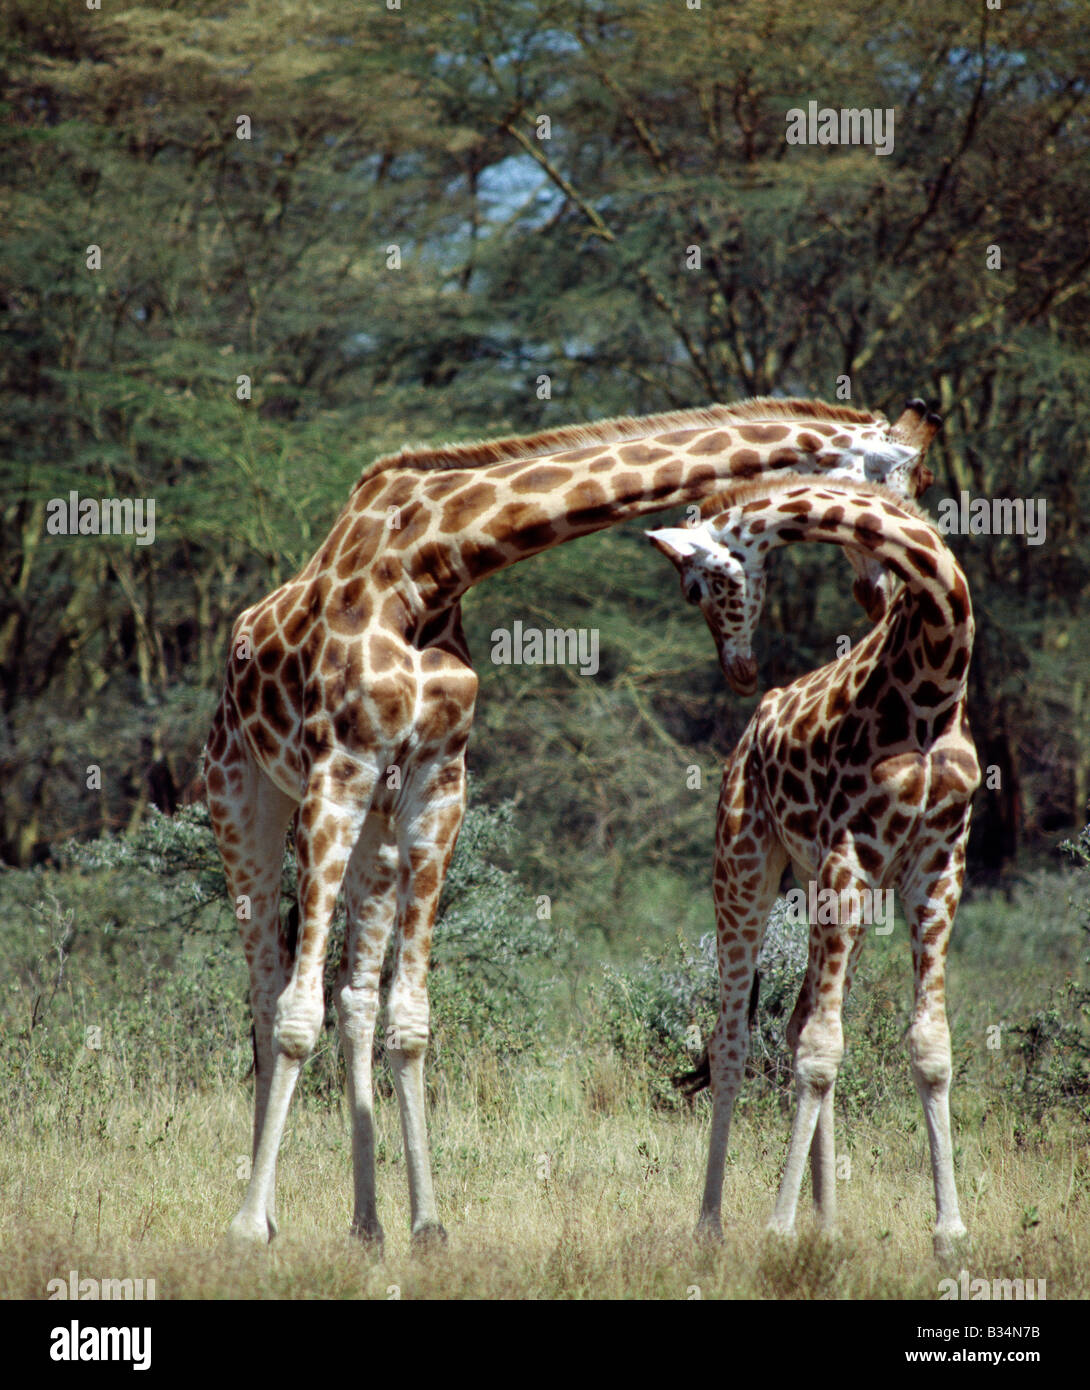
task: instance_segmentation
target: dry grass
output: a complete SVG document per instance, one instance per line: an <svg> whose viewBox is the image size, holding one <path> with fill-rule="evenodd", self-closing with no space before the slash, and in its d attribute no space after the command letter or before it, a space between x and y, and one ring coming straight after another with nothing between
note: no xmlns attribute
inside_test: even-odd
<svg viewBox="0 0 1090 1390"><path fill-rule="evenodd" d="M379 1202L386 1233L386 1257L375 1261L347 1237L352 1191L346 1117L312 1102L293 1106L282 1154L278 1204L283 1235L269 1250L238 1254L219 1242L244 1190L236 1168L249 1143L249 1090L166 1097L116 1094L100 1114L90 1097L77 1134L39 1114L33 1128L9 1126L0 1138L0 1297L44 1298L48 1280L78 1269L80 1277L155 1278L158 1298L479 1298L483 1299L890 1298L936 1299L944 1272L931 1258L932 1195L922 1122L906 1114L903 1125L839 1127L852 1155L852 1177L840 1185L843 1237L833 1243L816 1236L803 1209L798 1244L786 1245L764 1235L786 1147L789 1122L768 1106L741 1111L735 1126L725 1199L726 1244L712 1252L692 1239L706 1149L706 1112L670 1116L647 1107L636 1080L611 1060L591 1071L570 1059L547 1071L517 1071L513 1079L484 1063L461 1095L440 1094L430 1113L436 1185L450 1240L447 1251L418 1258L409 1252L406 1188L395 1104L379 1106ZM1046 1279L1050 1300L1090 1297L1090 1219L1085 1135L1055 1131L1019 1149L1012 1116L999 1109L960 1126L957 1177L973 1245L960 1262L974 1277Z"/></svg>

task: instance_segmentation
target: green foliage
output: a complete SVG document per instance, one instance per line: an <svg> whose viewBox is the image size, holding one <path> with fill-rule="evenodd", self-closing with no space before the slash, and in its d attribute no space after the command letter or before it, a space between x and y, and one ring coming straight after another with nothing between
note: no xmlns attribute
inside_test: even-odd
<svg viewBox="0 0 1090 1390"><path fill-rule="evenodd" d="M42 893L6 954L14 967L12 987L0 1017L0 1070L7 1109L34 1133L56 1127L79 1138L107 1132L115 1105L134 1095L242 1082L251 1064L245 969L236 943L202 937L182 940L176 930L164 935L148 932L145 914L162 900L134 885L118 896L123 879L111 870L80 878L31 872L28 886ZM93 925L106 899L117 901L115 916L101 932ZM3 880L5 910L13 908L13 874Z"/></svg>
<svg viewBox="0 0 1090 1390"><path fill-rule="evenodd" d="M682 941L658 956L647 956L634 968L607 967L596 1000L602 1026L612 1048L646 1074L656 1103L670 1108L679 1102L669 1077L688 1071L717 1018L719 994L714 935L705 935L696 949ZM913 1091L904 1042L908 996L903 987L906 962L896 953L885 953L876 961L864 958L844 1011L846 1049L837 1084L838 1105L852 1116L873 1115L910 1102ZM758 958L759 988L757 1012L751 1029L746 1079L739 1097L739 1110L770 1100L787 1109L793 1100L793 1061L784 1033L805 977L809 938L808 925L794 921L786 899L780 898L770 914Z"/></svg>
<svg viewBox="0 0 1090 1390"><path fill-rule="evenodd" d="M146 820L131 833L123 836L107 833L92 841L70 840L58 849L58 861L87 873L113 871L116 881L125 884L139 883L144 917L139 923L130 915L123 921L128 930L187 934L211 929L204 909L210 904L224 904L226 891L222 864L205 804L194 804L170 818L151 806ZM109 921L102 924L106 933L117 926Z"/></svg>
<svg viewBox="0 0 1090 1390"><path fill-rule="evenodd" d="M1036 1119L1057 1106L1069 1107L1085 1120L1090 1118L1090 987L1085 978L1085 967L1090 964L1089 950L1082 958L1083 979L1068 976L1062 985L1052 989L1047 1006L1034 1012L1028 1021L1014 1026L1024 1067L1021 1089L1023 1096L1032 1102ZM1090 882L1090 828L1088 824L1075 841L1066 841L1059 847L1080 865L1082 883ZM1080 925L1084 947L1090 948L1090 897L1085 894L1080 906Z"/></svg>
<svg viewBox="0 0 1090 1390"><path fill-rule="evenodd" d="M21 865L48 860L64 839L139 825L149 805L177 806L206 736L232 618L314 552L359 473L388 448L776 391L832 395L838 375L851 376L853 403L892 409L910 391L938 401L947 425L931 456L941 491L1047 499L1048 544L1028 548L1019 536L958 538L979 620L971 711L984 762L1003 771L975 811L972 865L993 871L1073 823L1090 793L1086 613L1088 476L1074 465L1087 434L1086 265L1075 251L1089 215L1081 89L1088 40L1064 7L1014 7L995 17L929 0L877 31L868 0L811 16L753 1L699 9L528 0L499 12L444 0L395 12L338 0L314 10L243 2L226 13L203 0L91 13L55 0L11 0L0 12L0 60L5 92L0 194L5 210L0 423L0 686L5 712L0 791L0 860ZM598 677L482 667L481 723L469 757L485 802L522 796L513 857L523 875L565 910L551 866L569 864L588 940L637 950L657 926L630 885L668 873L686 907L703 892L713 797L690 794L685 769L713 766L739 735L747 709L727 700L700 619L679 605L673 576L632 525L541 557L470 594L466 624L478 658L512 617L598 628L604 661ZM805 549L774 578L760 654L765 682L777 684L831 657L835 637L864 630L848 599L843 558ZM784 112L813 94L832 104L896 108L895 152L785 146ZM157 499L157 542L45 536L44 503L71 490ZM1003 270L983 269L988 245L1002 247ZM102 246L102 270L86 269L88 245ZM102 767L102 791L87 788L89 764ZM550 139L537 139L538 114L551 115Z"/></svg>
<svg viewBox="0 0 1090 1390"><path fill-rule="evenodd" d="M1090 871L1090 824L1082 829L1077 839L1073 841L1067 840L1061 843L1060 849L1066 853L1085 869Z"/></svg>
<svg viewBox="0 0 1090 1390"><path fill-rule="evenodd" d="M467 812L442 895L433 948L429 986L435 1027L436 1055L464 1062L467 1055L486 1047L501 1056L539 1055L559 969L571 963L572 940L552 918L545 915L549 904L538 904L506 863L510 860L514 816L509 803L492 810L471 806Z"/></svg>
<svg viewBox="0 0 1090 1390"><path fill-rule="evenodd" d="M119 1088L216 1086L246 1077L252 1064L247 974L234 917L227 907L223 874L205 806L197 805L169 818L154 812L137 833L65 845L63 872L37 869L0 877L0 905L15 924L6 944L14 979L0 1026L0 1071L26 1114L54 1112L40 1103L62 1084L63 1112L91 1086L100 1105ZM503 861L510 851L511 808L470 808L445 887L433 950L430 990L433 1010L432 1079L456 1084L468 1058L490 1050L500 1062L540 1055L557 971L569 956L569 940L551 920L539 920L535 903ZM327 1027L302 1080L303 1093L329 1098L340 1095L344 1080L332 998L344 934L343 906L334 921L326 968ZM286 852L282 880L285 912L295 899L295 862ZM381 1021L376 1035L375 1064L385 1068Z"/></svg>
<svg viewBox="0 0 1090 1390"><path fill-rule="evenodd" d="M1052 993L1048 1006L1034 1012L1027 1022L1014 1025L1012 1030L1020 1039L1019 1048L1024 1068L1021 1091L1032 1104L1035 1119L1058 1106L1069 1106L1085 1120L1090 1120L1090 988L1070 979Z"/></svg>
<svg viewBox="0 0 1090 1390"><path fill-rule="evenodd" d="M660 1107L676 1104L676 1093L670 1085L670 1076L690 1068L694 1052L714 1024L718 1000L714 938L705 935L696 948L681 939L657 955L646 954L639 963L627 969L604 965L600 985L594 990L597 1019L606 1042L624 1061L646 1073L653 1098Z"/></svg>
<svg viewBox="0 0 1090 1390"><path fill-rule="evenodd" d="M669 1083L671 1074L687 1072L715 1023L719 1004L716 938L708 933L695 948L680 938L668 951L647 956L634 968L605 967L596 1000L601 1022L610 1043L622 1057L649 1071L657 1103L675 1104L678 1096ZM760 980L758 1013L751 1033L747 1077L760 1079L759 1093L784 1093L791 1085L792 1061L783 1034L805 975L809 928L792 920L786 899L778 899L769 917L757 963Z"/></svg>

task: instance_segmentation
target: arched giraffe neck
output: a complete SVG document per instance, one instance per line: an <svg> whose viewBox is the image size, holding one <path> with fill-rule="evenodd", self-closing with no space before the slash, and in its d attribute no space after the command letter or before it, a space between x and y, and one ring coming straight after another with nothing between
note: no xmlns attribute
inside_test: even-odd
<svg viewBox="0 0 1090 1390"><path fill-rule="evenodd" d="M852 547L886 564L904 583L905 588L862 646L855 650L863 661L882 648L898 654L906 676L910 665L927 671L931 680L947 685L950 700L962 693L973 642L974 623L968 585L957 561L925 515L881 485L812 482L802 479L777 479L755 496L747 496L748 488L735 490L729 513L702 524L723 544L739 543L744 552L757 547L762 551L799 541L813 541Z"/></svg>
<svg viewBox="0 0 1090 1390"><path fill-rule="evenodd" d="M802 474L834 469L862 477L870 470L907 466L919 456L919 446L891 439L891 426L880 420L830 422L819 409L796 418L728 419L681 428L657 426L657 432L616 440L602 439L526 458L469 466L412 466L395 459L357 487L345 515L355 518L359 566L398 565L426 612L442 609L487 575L562 543L626 520L701 499L732 482L789 471ZM369 521L385 527L380 546ZM354 560L342 551L338 558L341 571Z"/></svg>

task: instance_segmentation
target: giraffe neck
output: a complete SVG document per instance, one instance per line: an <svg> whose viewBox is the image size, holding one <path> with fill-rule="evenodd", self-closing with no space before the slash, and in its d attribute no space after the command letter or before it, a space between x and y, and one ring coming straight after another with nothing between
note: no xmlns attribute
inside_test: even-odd
<svg viewBox="0 0 1090 1390"><path fill-rule="evenodd" d="M779 479L759 495L745 498L746 489L735 490L731 511L707 524L721 545L740 541L743 553L766 550L798 541L814 541L853 547L888 566L904 583L904 588L865 643L855 650L861 661L882 649L899 657L907 674L908 664L927 671L951 699L963 694L975 630L968 585L957 561L925 515L886 488L871 484L839 484Z"/></svg>
<svg viewBox="0 0 1090 1390"><path fill-rule="evenodd" d="M399 458L357 487L350 502L351 512L386 528L378 546L374 526L356 527L359 555L338 553L339 568L396 565L425 613L441 611L486 576L544 550L617 523L703 498L728 483L790 470L796 473L842 471L861 478L869 470L903 465L918 455L917 448L890 440L886 422L829 422L819 414L813 417L728 420L686 428L668 428L619 440L603 440L529 457L470 467L402 466Z"/></svg>

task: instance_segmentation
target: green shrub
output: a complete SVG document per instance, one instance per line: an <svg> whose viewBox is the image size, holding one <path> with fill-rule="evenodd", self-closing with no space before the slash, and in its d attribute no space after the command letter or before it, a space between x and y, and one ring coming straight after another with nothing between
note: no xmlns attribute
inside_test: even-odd
<svg viewBox="0 0 1090 1390"><path fill-rule="evenodd" d="M545 914L547 906L528 893L513 870L508 866L513 830L512 807L508 802L496 808L469 807L443 890L433 946L429 988L436 1059L459 1064L484 1045L500 1057L538 1054L545 1040L547 1020L560 966L570 958L571 941Z"/></svg>
<svg viewBox="0 0 1090 1390"><path fill-rule="evenodd" d="M134 1088L153 1083L194 1086L244 1079L252 1065L247 972L207 811L198 804L170 818L153 811L136 833L65 845L60 869L13 870L0 878L0 906L15 925L4 944L15 982L0 1006L0 1073L24 1109L43 1097L41 1087L98 1069ZM567 943L549 920L539 920L536 906L505 861L511 832L510 807L469 809L442 896L432 958L433 1065L456 1074L469 1054L486 1045L502 1058L534 1053L541 1045L554 968ZM326 969L326 1028L299 1084L305 1095L339 1096L344 1080L332 997L344 936L344 909L339 907L332 927ZM296 881L293 856L284 853L282 912L294 904ZM381 1016L376 1038L377 1081L384 1086Z"/></svg>
<svg viewBox="0 0 1090 1390"><path fill-rule="evenodd" d="M680 1103L671 1076L690 1071L715 1022L719 997L715 937L706 934L695 948L681 940L659 956L646 956L635 969L606 968L596 1001L605 1037L622 1058L646 1070L654 1102L667 1108ZM837 1083L838 1107L850 1114L874 1114L878 1108L912 1103L913 1089L904 1041L910 993L900 975L906 967L897 952L890 951L869 962L866 952L844 1010L845 1052ZM793 1104L793 1060L784 1034L805 976L809 941L809 925L797 922L782 897L770 913L758 959L760 982L757 1008L751 1031L746 1080L739 1097L740 1106L775 1097L785 1108Z"/></svg>
<svg viewBox="0 0 1090 1390"><path fill-rule="evenodd" d="M634 970L605 966L596 1004L607 1040L623 1058L648 1069L652 1094L659 1105L677 1104L677 1094L670 1076L690 1070L714 1025L720 1004L715 935L705 934L696 948L681 939L660 955L647 955ZM786 899L778 899L770 915L758 960L760 979L759 1005L751 1037L748 1074L761 1080L763 1090L779 1090L789 1083L793 1063L783 1035L806 970L809 928L790 919Z"/></svg>
<svg viewBox="0 0 1090 1390"><path fill-rule="evenodd" d="M1090 986L1070 976L1051 992L1047 1006L1034 1012L1029 1019L1010 1029L1020 1038L1019 1049L1024 1069L1019 1088L1032 1105L1034 1118L1039 1120L1045 1112L1055 1107L1071 1108L1084 1119L1090 1119ZM1081 866L1084 877L1090 874L1090 828L1088 824L1075 841L1066 841L1059 847ZM1080 906L1080 928L1086 938L1085 945L1090 945L1090 906L1084 900ZM1082 958L1083 967L1090 962L1089 955Z"/></svg>

